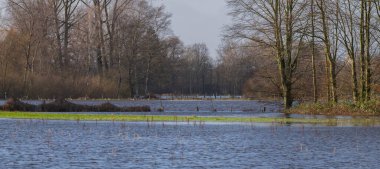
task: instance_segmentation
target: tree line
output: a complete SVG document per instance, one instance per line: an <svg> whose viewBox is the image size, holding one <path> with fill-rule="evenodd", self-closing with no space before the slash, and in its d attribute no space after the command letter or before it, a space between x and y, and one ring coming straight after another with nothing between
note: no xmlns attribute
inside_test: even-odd
<svg viewBox="0 0 380 169"><path fill-rule="evenodd" d="M379 25L380 1L341 0L337 1L317 0L227 0L233 24L227 26L216 58L211 58L207 46L201 43L186 45L170 30L171 14L167 13L164 6L156 6L144 0L6 0L1 14L0 37L0 98L10 97L41 98L69 97L74 98L86 97L95 98L125 98L148 97L155 94L190 95L244 95L248 97L266 99L283 98L285 107L290 108L295 100L327 101L335 104L340 100L351 100L355 103L360 104L370 101L380 93Z"/></svg>
<svg viewBox="0 0 380 169"><path fill-rule="evenodd" d="M276 93L283 98L284 108L290 108L295 100L302 98L308 98L315 102L325 100L333 104L338 103L338 99L349 100L357 104L361 104L371 101L379 91L379 76L380 62L379 58L380 22L380 1L362 0L227 0L230 10L230 15L235 22L226 29L226 41L237 44L237 48L231 49L240 51L251 50L250 56L260 63L247 83L246 92L256 95L263 90L272 93Z"/></svg>
<svg viewBox="0 0 380 169"><path fill-rule="evenodd" d="M95 98L131 98L168 93L178 95L198 95L241 94L239 86L231 87L223 82L227 81L215 63L214 59L210 57L207 46L201 43L185 46L181 40L170 31L170 22L171 14L167 13L164 6L155 6L145 0L6 0L1 18L0 55L0 98L10 97L39 98L69 97L74 98L86 97Z"/></svg>

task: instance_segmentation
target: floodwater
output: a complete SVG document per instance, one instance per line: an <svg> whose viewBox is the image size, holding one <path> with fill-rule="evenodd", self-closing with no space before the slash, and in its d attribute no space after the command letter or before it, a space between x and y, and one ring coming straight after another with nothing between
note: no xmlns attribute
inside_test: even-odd
<svg viewBox="0 0 380 169"><path fill-rule="evenodd" d="M211 116L246 117L283 117L283 115L280 111L282 106L279 102L271 101L254 101L232 100L191 100L187 101L177 100L138 100L134 101L128 100L113 100L109 101L95 100L89 100L85 101L81 100L72 100L70 101L77 104L90 105L99 105L103 103L109 102L117 106L125 107L136 106L144 106L146 105L151 107L152 112L117 112L112 114L146 115L165 115L188 116ZM27 100L23 101L31 104L42 104L42 101L31 100ZM87 112L87 114L104 114L107 112ZM161 107L165 110L162 112L158 111ZM0 101L0 105L4 104L5 101Z"/></svg>
<svg viewBox="0 0 380 169"><path fill-rule="evenodd" d="M380 127L334 127L312 126L282 126L250 124L223 124L219 123L193 124L157 123L88 122L52 121L22 120L12 120L2 119L0 123L0 162L1 168L133 168L245 168L333 168L378 168L380 164Z"/></svg>
<svg viewBox="0 0 380 169"><path fill-rule="evenodd" d="M189 116L218 116L241 117L249 117L284 116L280 112L281 105L277 102L253 101L249 101L217 100L192 100L188 101L156 100L142 100L138 101L109 101L113 104L120 106L142 106L147 105L151 107L152 111L150 112L140 112L136 113L132 112L121 112L116 114L159 115L166 115ZM100 104L106 101L72 101L78 104L95 105ZM165 108L163 112L158 111L161 107ZM265 106L265 113L263 110Z"/></svg>
<svg viewBox="0 0 380 169"><path fill-rule="evenodd" d="M285 116L281 111L282 107L281 102L275 101L261 101L239 100L111 100L107 101L101 100L70 100L70 102L83 105L99 105L108 102L120 107L141 106L147 106L151 107L151 112L112 112L112 114L133 115L155 115L178 116L206 116L239 117L251 117L288 118L319 118L323 119L328 118L353 118L349 116L341 116L329 117L321 115L300 115L294 114ZM23 102L36 105L44 103L42 100L23 100ZM74 112L72 113L85 114L109 114L109 112ZM0 105L6 104L4 100L0 100ZM52 100L45 100L46 104ZM160 108L164 108L164 111L159 111Z"/></svg>

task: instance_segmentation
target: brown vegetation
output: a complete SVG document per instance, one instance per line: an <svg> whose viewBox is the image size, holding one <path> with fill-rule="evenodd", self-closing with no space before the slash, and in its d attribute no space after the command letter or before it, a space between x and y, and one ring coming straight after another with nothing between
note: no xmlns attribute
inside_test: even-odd
<svg viewBox="0 0 380 169"><path fill-rule="evenodd" d="M185 46L178 37L170 33L170 16L163 6L154 6L145 0L94 0L90 1L70 0L6 0L6 17L0 26L0 98L12 97L35 99L42 98L156 98L156 94L187 95L244 95L250 98L283 99L285 108L291 107L294 100L318 102L325 101L336 105L341 100L350 100L360 107L380 95L380 64L379 40L380 1L367 1L287 0L227 0L234 23L226 29L224 40L218 52L219 58L215 61L210 57L206 44L196 44Z"/></svg>
<svg viewBox="0 0 380 169"><path fill-rule="evenodd" d="M336 105L328 104L303 104L293 108L283 111L286 113L295 114L316 115L337 116L380 116L380 102L373 102L369 103L364 104L366 105L359 106L353 105L355 104L340 103Z"/></svg>
<svg viewBox="0 0 380 169"><path fill-rule="evenodd" d="M146 0L93 0L89 1L73 0L6 0L5 6L6 18L1 18L0 31L0 98L12 97L33 99L62 97L67 98L148 98L160 93L189 94L212 94L212 64L206 45L198 44L184 46L180 39L170 32L170 16L163 6L154 6Z"/></svg>
<svg viewBox="0 0 380 169"><path fill-rule="evenodd" d="M110 103L106 103L99 105L92 106L75 104L64 99L57 99L52 102L48 103L44 103L40 105L33 105L25 103L17 99L11 98L6 103L2 108L5 111L15 111L38 112L149 112L151 111L149 106L122 107L119 107L114 105Z"/></svg>
<svg viewBox="0 0 380 169"><path fill-rule="evenodd" d="M340 99L345 100L351 100L357 105L364 105L371 101L378 93L375 88L379 83L378 77L379 71L379 37L380 1L350 1L346 0L338 1L314 0L280 0L270 1L248 0L227 0L231 10L230 14L234 19L234 23L227 29L226 36L228 40L239 40L238 48L246 48L241 50L246 50L250 48L255 65L251 79L247 81L244 90L247 95L270 97L278 96L283 98L285 108L292 107L292 100L309 100L315 102L323 100L333 104L338 104Z"/></svg>

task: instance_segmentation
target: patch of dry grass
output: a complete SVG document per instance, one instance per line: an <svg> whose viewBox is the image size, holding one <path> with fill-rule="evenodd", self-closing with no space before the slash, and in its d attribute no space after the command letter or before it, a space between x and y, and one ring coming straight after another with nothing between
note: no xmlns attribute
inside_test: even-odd
<svg viewBox="0 0 380 169"><path fill-rule="evenodd" d="M349 103L340 103L336 105L331 104L327 103L323 104L324 103L308 104L302 104L298 106L285 111L285 113L294 114L320 115L333 116L380 116L380 102L378 101L373 101L366 103L357 105Z"/></svg>

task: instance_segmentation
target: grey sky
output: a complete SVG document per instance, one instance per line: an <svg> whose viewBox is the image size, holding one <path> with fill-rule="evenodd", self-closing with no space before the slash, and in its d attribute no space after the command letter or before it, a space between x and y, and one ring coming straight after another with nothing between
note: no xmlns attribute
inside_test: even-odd
<svg viewBox="0 0 380 169"><path fill-rule="evenodd" d="M227 15L228 11L227 6L225 0L157 0L166 6L166 10L172 14L172 27L174 34L180 37L183 42L187 45L195 43L206 43L210 51L211 56L215 58L217 54L216 51L221 41L221 37L223 26L229 23L230 19Z"/></svg>

